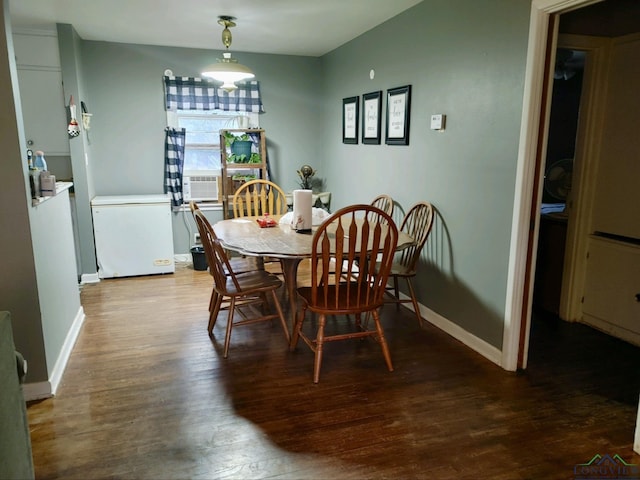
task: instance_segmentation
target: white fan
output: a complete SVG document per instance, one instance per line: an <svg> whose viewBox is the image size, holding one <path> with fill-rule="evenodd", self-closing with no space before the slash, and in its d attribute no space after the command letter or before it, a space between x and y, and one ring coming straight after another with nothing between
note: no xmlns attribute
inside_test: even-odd
<svg viewBox="0 0 640 480"><path fill-rule="evenodd" d="M544 188L547 194L559 202L566 202L568 196L572 185L573 159L563 159L555 162L547 169L544 180Z"/></svg>

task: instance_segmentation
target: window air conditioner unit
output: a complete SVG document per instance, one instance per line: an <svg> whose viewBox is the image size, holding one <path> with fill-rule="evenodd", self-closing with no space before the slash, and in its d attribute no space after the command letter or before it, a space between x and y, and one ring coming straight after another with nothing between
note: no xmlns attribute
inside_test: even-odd
<svg viewBox="0 0 640 480"><path fill-rule="evenodd" d="M185 175L183 177L183 197L185 202L192 201L220 201L219 195L220 191L219 184L220 180L220 176L208 175Z"/></svg>

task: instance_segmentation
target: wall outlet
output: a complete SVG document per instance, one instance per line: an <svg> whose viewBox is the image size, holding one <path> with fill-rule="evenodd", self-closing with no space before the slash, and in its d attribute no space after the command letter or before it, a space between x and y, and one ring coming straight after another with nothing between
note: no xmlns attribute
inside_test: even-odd
<svg viewBox="0 0 640 480"><path fill-rule="evenodd" d="M202 244L200 235L199 233L195 233L194 236L194 245L200 245Z"/></svg>

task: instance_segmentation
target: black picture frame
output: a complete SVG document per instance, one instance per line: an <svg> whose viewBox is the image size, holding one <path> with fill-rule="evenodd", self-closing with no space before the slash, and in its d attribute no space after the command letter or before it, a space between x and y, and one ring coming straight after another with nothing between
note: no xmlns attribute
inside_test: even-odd
<svg viewBox="0 0 640 480"><path fill-rule="evenodd" d="M358 144L359 122L359 97L355 96L354 97L343 98L342 119L342 129L343 143L348 144Z"/></svg>
<svg viewBox="0 0 640 480"><path fill-rule="evenodd" d="M386 125L385 143L388 145L409 145L410 119L411 93L411 84L387 90Z"/></svg>
<svg viewBox="0 0 640 480"><path fill-rule="evenodd" d="M381 142L381 124L382 102L382 90L363 94L362 107L362 144L374 144L379 145Z"/></svg>

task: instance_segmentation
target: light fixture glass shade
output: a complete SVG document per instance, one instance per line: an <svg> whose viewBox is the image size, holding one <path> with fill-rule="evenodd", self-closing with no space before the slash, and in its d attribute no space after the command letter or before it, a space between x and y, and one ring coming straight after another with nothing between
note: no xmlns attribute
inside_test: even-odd
<svg viewBox="0 0 640 480"><path fill-rule="evenodd" d="M215 80L223 82L222 88L228 91L231 91L237 89L235 82L249 79L255 77L254 73L247 67L239 63L235 59L231 58L231 53L225 52L223 55L224 59L219 59L217 63L211 65L205 68L201 75L211 78Z"/></svg>

